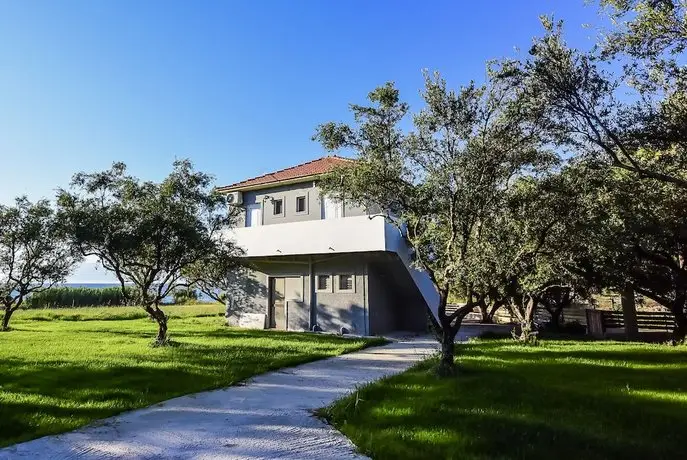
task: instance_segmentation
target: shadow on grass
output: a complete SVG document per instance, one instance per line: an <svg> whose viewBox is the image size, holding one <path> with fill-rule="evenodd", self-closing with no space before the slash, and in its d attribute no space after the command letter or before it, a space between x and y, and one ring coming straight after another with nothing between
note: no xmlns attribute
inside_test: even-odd
<svg viewBox="0 0 687 460"><path fill-rule="evenodd" d="M359 349L363 344L340 338L293 334L277 334L259 331L246 333L227 329L216 331L206 325L205 330L185 329L172 330L171 337L177 346L152 349L147 346L155 332L109 329L95 331L85 328L56 332L42 331L47 341L42 342L40 333L8 335L12 341L4 344L6 353L13 346L12 354L0 354L0 447L44 435L61 432L81 426L95 419L103 418L186 394L230 386L258 374ZM77 346L65 345L63 355L56 352L63 343L70 340L81 341ZM97 346L101 350L104 343L110 346L100 356L90 347Z"/></svg>
<svg viewBox="0 0 687 460"><path fill-rule="evenodd" d="M498 458L577 459L684 458L684 435L687 431L687 348L662 355L662 349L641 350L641 345L633 344L639 350L594 350L595 344L570 344L571 353L542 346L522 352L501 342L479 342L470 344L461 351L463 372L457 378L439 379L432 372L433 361L426 362L408 372L362 389L358 394L340 401L325 411L332 423L350 437L362 451L376 459L462 458L471 459ZM625 365L603 365L607 359L625 361ZM590 361L569 361L565 357L575 357ZM644 367L651 362L655 367Z"/></svg>

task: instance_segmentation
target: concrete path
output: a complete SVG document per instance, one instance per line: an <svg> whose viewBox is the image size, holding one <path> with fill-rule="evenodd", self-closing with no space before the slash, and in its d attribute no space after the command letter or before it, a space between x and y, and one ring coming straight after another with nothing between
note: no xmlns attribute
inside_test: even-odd
<svg viewBox="0 0 687 460"><path fill-rule="evenodd" d="M37 439L0 450L0 459L32 458L67 459L102 458L157 459L338 459L366 458L355 452L355 446L340 433L313 416L311 411L328 405L361 385L404 370L435 352L438 344L429 337L402 338L391 344L257 376L242 385L177 398L156 405L103 420L73 432Z"/></svg>

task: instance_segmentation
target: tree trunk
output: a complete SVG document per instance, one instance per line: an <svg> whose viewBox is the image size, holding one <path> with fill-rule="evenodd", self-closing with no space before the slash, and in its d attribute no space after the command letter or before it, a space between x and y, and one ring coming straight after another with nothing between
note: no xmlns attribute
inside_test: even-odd
<svg viewBox="0 0 687 460"><path fill-rule="evenodd" d="M490 322L493 323L496 312L503 306L507 303L502 300L498 300L496 301L495 301L490 310L489 313Z"/></svg>
<svg viewBox="0 0 687 460"><path fill-rule="evenodd" d="M560 319L562 311L562 307L555 307L546 310L551 314L550 324L552 331L559 331L561 324Z"/></svg>
<svg viewBox="0 0 687 460"><path fill-rule="evenodd" d="M493 311L490 315L490 312L488 306L485 301L481 301L478 306L480 311L481 317L480 323L485 324L489 324L493 323Z"/></svg>
<svg viewBox="0 0 687 460"><path fill-rule="evenodd" d="M628 340L637 340L638 336L638 328L636 311L635 294L634 289L631 283L626 282L621 293L621 305L623 313L623 317L625 328L625 335Z"/></svg>
<svg viewBox="0 0 687 460"><path fill-rule="evenodd" d="M674 316L676 325L673 331L673 339L676 343L680 343L684 341L687 334L687 313L685 310L686 297L684 294L678 295L671 309Z"/></svg>
<svg viewBox="0 0 687 460"><path fill-rule="evenodd" d="M11 307L5 307L4 313L2 321L2 325L0 330L5 331L9 330L9 325L10 319L14 311Z"/></svg>
<svg viewBox="0 0 687 460"><path fill-rule="evenodd" d="M537 335L536 326L534 321L535 317L536 309L538 302L533 296L527 296L527 300L524 299L517 308L519 310L520 328L520 335L516 338L520 341L527 344L536 344L537 340Z"/></svg>
<svg viewBox="0 0 687 460"><path fill-rule="evenodd" d="M439 337L441 348L441 357L437 372L441 376L449 376L455 374L454 350L454 341L456 333L451 325L451 321L449 316L446 312L446 306L448 298L448 289L439 290L440 296L438 310L438 317L441 329Z"/></svg>
<svg viewBox="0 0 687 460"><path fill-rule="evenodd" d="M450 328L443 328L441 335L441 356L439 365L437 371L440 376L451 376L456 374L455 357L455 347L454 343L456 332L454 332L453 328L449 327Z"/></svg>
<svg viewBox="0 0 687 460"><path fill-rule="evenodd" d="M167 317L163 311L159 309L157 305L146 307L146 310L150 315L153 319L155 319L158 325L158 332L154 343L156 346L160 346L167 345L167 332L168 328L167 323Z"/></svg>

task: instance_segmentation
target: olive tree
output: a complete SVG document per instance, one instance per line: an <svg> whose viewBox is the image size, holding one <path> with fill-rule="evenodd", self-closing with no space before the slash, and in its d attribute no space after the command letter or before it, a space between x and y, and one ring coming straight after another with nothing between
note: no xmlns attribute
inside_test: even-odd
<svg viewBox="0 0 687 460"><path fill-rule="evenodd" d="M0 205L0 298L4 310L0 330L8 330L12 314L21 307L25 299L32 294L48 289L57 283L64 282L79 259L72 251L65 238L59 221L52 206L46 199L33 203L24 197L20 197L10 206Z"/></svg>
<svg viewBox="0 0 687 460"><path fill-rule="evenodd" d="M681 341L687 328L685 313L685 257L687 253L685 205L684 199L687 186L687 77L683 64L687 45L686 6L682 0L601 0L601 5L613 18L613 26L592 50L572 49L564 40L562 25L544 17L545 34L535 40L526 59L507 62L501 76L522 88L522 106L532 111L531 118L544 123L549 142L562 149L568 149L576 161L586 162L594 172L590 177L597 188L589 194L587 220L580 221L575 236L586 243L578 246L578 255L608 287L624 291L633 289L655 300L673 313L676 321L675 338Z"/></svg>
<svg viewBox="0 0 687 460"><path fill-rule="evenodd" d="M105 269L112 272L120 283L123 295L140 304L157 323L158 331L155 343L163 346L167 341L167 316L161 308L162 301L180 287L191 287L194 282L183 277L184 269L220 250L221 233L232 225L232 215L227 210L224 198L213 190L211 176L194 170L189 161L175 161L172 172L160 182L142 181L126 173L126 165L117 162L108 170L95 173L79 173L74 176L70 190L61 190L58 199L59 209L74 247L84 256L95 256Z"/></svg>
<svg viewBox="0 0 687 460"><path fill-rule="evenodd" d="M578 253L586 262L590 270L601 280L598 285L624 291L629 288L655 301L673 314L676 326L673 332L675 341L683 341L687 332L687 228L687 195L673 184L651 179L638 181L627 172L602 166L590 170L587 176L590 183L596 183L596 187L590 190L589 197L585 204L586 216L573 230L577 239L582 240Z"/></svg>
<svg viewBox="0 0 687 460"><path fill-rule="evenodd" d="M390 82L367 95L372 105L350 105L356 125L328 123L319 126L315 138L328 150L348 149L355 152L357 160L329 174L323 185L325 191L357 204L382 211L386 219L400 227L415 256L415 264L429 275L439 294L437 334L441 344L440 373L454 373L454 340L463 320L484 298L487 289L483 282L488 267L482 256L482 238L489 226L494 225L506 193L516 177L527 172L534 173L536 168L549 160L552 156L540 149L536 123L525 123L512 101L517 100L517 88L499 83L480 86L473 83L457 91L449 90L441 76L426 74L422 109L412 117L413 128L407 133L399 125L409 111L408 105L400 100L398 90ZM449 293L459 291L468 302L449 314L446 309Z"/></svg>
<svg viewBox="0 0 687 460"><path fill-rule="evenodd" d="M520 324L515 337L526 343L536 343L537 335L536 313L544 298L557 288L571 282L572 274L566 266L569 256L560 243L574 237L566 231L570 217L577 206L575 194L570 192L574 187L566 183L558 173L553 170L542 176L527 175L518 178L507 194L502 210L497 216L496 224L485 229L482 255L490 270L484 275L491 285L498 287L499 295Z"/></svg>

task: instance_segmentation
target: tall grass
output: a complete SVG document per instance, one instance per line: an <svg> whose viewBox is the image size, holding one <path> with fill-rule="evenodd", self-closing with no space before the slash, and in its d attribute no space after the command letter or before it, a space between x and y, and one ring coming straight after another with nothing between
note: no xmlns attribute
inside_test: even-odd
<svg viewBox="0 0 687 460"><path fill-rule="evenodd" d="M18 311L13 318L17 321L110 321L132 320L148 318L147 313L139 306L121 306L117 308L101 307L85 307L50 309L35 309ZM207 303L209 304L163 306L163 311L172 319L200 317L220 317L224 315L225 309L224 305L217 303Z"/></svg>
<svg viewBox="0 0 687 460"><path fill-rule="evenodd" d="M104 287L98 288L57 286L32 295L25 303L25 308L56 308L73 307L96 306L121 306L126 305L126 300L120 287Z"/></svg>

